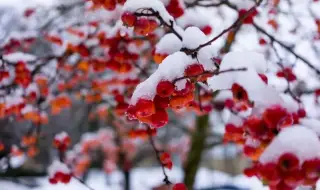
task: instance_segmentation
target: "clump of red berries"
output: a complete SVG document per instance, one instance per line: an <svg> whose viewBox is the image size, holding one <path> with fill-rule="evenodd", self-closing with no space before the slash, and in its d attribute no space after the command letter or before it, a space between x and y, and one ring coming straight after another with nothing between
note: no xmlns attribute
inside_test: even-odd
<svg viewBox="0 0 320 190"><path fill-rule="evenodd" d="M240 9L238 13L239 18L242 19L242 23L245 24L253 24L254 20L254 17L258 15L258 11L256 9L252 10Z"/></svg>
<svg viewBox="0 0 320 190"><path fill-rule="evenodd" d="M121 19L124 24L125 25L129 27L134 27L134 31L136 34L146 36L154 31L158 26L159 25L157 21L146 17L137 17L134 13L126 11L122 14Z"/></svg>
<svg viewBox="0 0 320 190"><path fill-rule="evenodd" d="M115 9L117 5L117 4L124 5L124 3L127 1L125 0L91 0L94 6L97 7L102 7L107 10L111 11Z"/></svg>
<svg viewBox="0 0 320 190"><path fill-rule="evenodd" d="M277 161L273 162L263 163L258 162L252 167L245 170L244 172L248 177L256 176L269 185L271 190L292 190L296 188L301 185L311 186L315 185L320 176L320 159L318 158L308 160L301 162L295 154L291 153L284 153L279 157Z"/></svg>
<svg viewBox="0 0 320 190"><path fill-rule="evenodd" d="M29 69L27 67L26 63L22 61L18 61L15 66L15 78L14 82L19 85L25 88L30 84L31 80L31 73Z"/></svg>
<svg viewBox="0 0 320 190"><path fill-rule="evenodd" d="M48 169L49 177L49 183L54 184L56 184L60 182L66 184L67 184L71 181L72 175L72 174L70 170L67 166L66 164L62 163L61 162L56 160L56 161L53 162L52 165L50 165Z"/></svg>
<svg viewBox="0 0 320 190"><path fill-rule="evenodd" d="M285 78L287 81L292 82L297 80L295 79L297 79L295 74L293 73L292 68L287 68L289 67L285 68L282 70L278 72L277 73L276 75L281 78Z"/></svg>
<svg viewBox="0 0 320 190"><path fill-rule="evenodd" d="M291 113L284 108L279 105L275 105L277 106L272 106L264 110L263 114L256 116L251 116L245 119L240 127L230 123L226 125L226 132L224 136L224 141L230 141L235 142L239 144L244 144L244 154L254 160L258 159L266 147L283 128L289 127L294 124L298 124L300 118L302 118L306 116L304 109L300 109L296 112ZM244 143L248 138L255 143Z"/></svg>
<svg viewBox="0 0 320 190"><path fill-rule="evenodd" d="M164 167L170 169L171 171L173 164L173 162L172 162L170 154L166 152L162 152L164 153L161 153L160 158L161 163Z"/></svg>
<svg viewBox="0 0 320 190"><path fill-rule="evenodd" d="M62 152L65 152L70 145L71 143L71 139L67 133L66 132L62 132L56 135L55 136L53 142L54 147L57 149Z"/></svg>
<svg viewBox="0 0 320 190"><path fill-rule="evenodd" d="M199 115L210 112L213 108L210 102L212 94L201 91L199 95L201 100L201 105L194 101L194 94L195 86L194 82L199 81L206 80L206 78L212 75L202 76L206 74L204 69L202 65L198 63L195 63L190 65L185 68L183 78L184 85L181 89L181 85L177 86L177 82L180 80L163 80L158 83L155 87L156 94L153 100L141 98L138 99L136 105L130 105L127 110L127 115L129 119L137 119L142 122L146 123L154 127L158 128L163 126L167 124L168 120L168 115L166 109L170 107L174 110L179 110L185 108L196 111Z"/></svg>

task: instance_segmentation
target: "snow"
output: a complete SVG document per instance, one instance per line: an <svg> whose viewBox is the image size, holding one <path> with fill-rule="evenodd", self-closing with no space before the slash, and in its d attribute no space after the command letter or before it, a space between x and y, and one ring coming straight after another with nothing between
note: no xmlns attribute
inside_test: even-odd
<svg viewBox="0 0 320 190"><path fill-rule="evenodd" d="M319 136L320 136L320 121L317 119L309 118L311 119L307 118L303 118L299 120L300 124L301 124L311 129Z"/></svg>
<svg viewBox="0 0 320 190"><path fill-rule="evenodd" d="M203 65L205 70L207 71L211 71L216 70L216 67L212 59L212 58L216 56L216 52L213 46L210 45L202 48L198 51L197 60Z"/></svg>
<svg viewBox="0 0 320 190"><path fill-rule="evenodd" d="M139 98L141 98L149 100L153 100L153 99L156 94L156 86L160 81L164 80L173 81L175 78L180 77L184 75L184 71L187 66L192 64L196 61L193 60L183 52L177 52L173 54L172 54L165 58L156 71L146 80L138 85L135 90L132 96L131 101L131 105L135 105Z"/></svg>
<svg viewBox="0 0 320 190"><path fill-rule="evenodd" d="M169 23L174 20L172 16L167 12L165 7L163 3L159 0L152 0L154 1L146 0L127 0L123 7L123 12L127 11L131 12L142 11L145 9L152 9L155 11L159 12L159 13L163 20L167 23Z"/></svg>
<svg viewBox="0 0 320 190"><path fill-rule="evenodd" d="M267 64L263 54L257 52L249 51L236 51L228 53L224 56L222 61L221 63L220 70L226 70L232 68L236 69L241 68L246 68L255 70L258 73L265 73L267 69Z"/></svg>
<svg viewBox="0 0 320 190"><path fill-rule="evenodd" d="M164 35L159 41L156 46L155 53L162 54L171 54L178 51L182 48L182 43L180 39L174 34L173 33L169 33L169 34Z"/></svg>
<svg viewBox="0 0 320 190"><path fill-rule="evenodd" d="M320 158L320 141L317 135L310 129L306 127L297 125L290 127L284 129L280 132L266 149L263 153L260 158L260 162L263 164L271 162L276 162L281 155L285 153L291 153L296 155L299 158L301 165L304 161L316 158Z"/></svg>
<svg viewBox="0 0 320 190"><path fill-rule="evenodd" d="M242 188L254 190L264 190L268 188L263 187L262 183L256 178L249 178L242 175L232 177L225 173L217 171L213 171L205 168L200 168L196 176L196 180L195 185L196 189L204 188L208 188L213 186L232 185ZM161 169L162 168L140 168L138 169L133 169L131 175L131 180L132 190L149 190L156 186L162 184L163 175ZM100 171L95 170L91 170L88 177L88 183L93 189L98 190L106 189L119 190L123 189L120 184L122 179L122 174L118 171L113 172L110 176ZM70 183L66 185L62 184L50 185L47 178L38 178L37 180L40 185L39 187L32 188L32 190L68 190L72 189L81 190L88 190L85 186L73 178ZM13 183L8 181L0 180L0 184L4 189L21 190L31 190L31 188L18 184ZM175 168L171 171L167 171L170 180L174 183L182 181L182 170L178 168Z"/></svg>
<svg viewBox="0 0 320 190"><path fill-rule="evenodd" d="M195 26L200 28L205 26L209 25L208 19L204 14L203 16L202 12L198 11L195 9L186 9L184 15L178 18L176 22L177 22L177 24L183 28L185 28L189 26Z"/></svg>
<svg viewBox="0 0 320 190"><path fill-rule="evenodd" d="M207 42L207 36L197 27L188 27L185 31L182 36L183 40L183 47L190 49L194 49L198 47L198 46Z"/></svg>
<svg viewBox="0 0 320 190"><path fill-rule="evenodd" d="M282 104L283 101L276 90L271 87L266 85L259 76L258 73L264 73L266 70L266 62L262 55L258 53L254 52L231 52L224 56L220 66L220 71L223 71L231 69L237 69L246 68L246 71L240 71L226 72L212 77L207 80L209 86L213 91L220 90L225 90L230 89L234 83L237 83L243 87L247 91L250 100L255 102L256 106L266 107L266 106Z"/></svg>
<svg viewBox="0 0 320 190"><path fill-rule="evenodd" d="M13 52L15 53L11 53L3 56L4 59L10 62L27 61L25 62L33 61L37 58L33 55L21 52Z"/></svg>
<svg viewBox="0 0 320 190"><path fill-rule="evenodd" d="M63 173L65 174L69 174L70 172L70 170L67 165L63 163L58 160L54 160L52 164L49 166L48 171L49 177L53 177L54 176L57 171L58 173L58 171Z"/></svg>
<svg viewBox="0 0 320 190"><path fill-rule="evenodd" d="M61 132L55 135L54 139L58 141L62 141L66 138L69 137L68 132L67 134L64 130L63 132Z"/></svg>

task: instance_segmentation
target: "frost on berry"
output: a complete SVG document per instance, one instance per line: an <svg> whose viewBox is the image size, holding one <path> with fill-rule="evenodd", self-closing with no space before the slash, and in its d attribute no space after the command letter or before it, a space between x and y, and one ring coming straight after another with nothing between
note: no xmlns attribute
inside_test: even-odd
<svg viewBox="0 0 320 190"><path fill-rule="evenodd" d="M57 160L54 160L52 164L50 165L48 169L49 181L52 184L62 183L66 184L69 183L72 177L72 174L70 170L67 166L67 165Z"/></svg>
<svg viewBox="0 0 320 190"><path fill-rule="evenodd" d="M54 147L58 149L58 150L63 152L66 151L69 146L71 142L71 140L69 136L66 132L62 132L60 133L55 135L53 142Z"/></svg>

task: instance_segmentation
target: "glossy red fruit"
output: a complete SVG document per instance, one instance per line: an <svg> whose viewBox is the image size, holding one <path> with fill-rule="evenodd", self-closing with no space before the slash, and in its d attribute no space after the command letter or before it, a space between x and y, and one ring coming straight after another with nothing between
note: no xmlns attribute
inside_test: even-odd
<svg viewBox="0 0 320 190"><path fill-rule="evenodd" d="M49 183L52 184L57 184L59 182L54 178L49 178Z"/></svg>
<svg viewBox="0 0 320 190"><path fill-rule="evenodd" d="M299 118L303 118L306 117L306 113L305 109L301 108L298 110L298 114Z"/></svg>
<svg viewBox="0 0 320 190"><path fill-rule="evenodd" d="M276 106L266 109L264 113L263 114L263 119L266 123L268 127L273 129L278 127L278 125L282 119L283 119L288 115L287 111L283 108L279 106Z"/></svg>
<svg viewBox="0 0 320 190"><path fill-rule="evenodd" d="M130 105L127 110L126 113L127 116L129 120L133 120L137 119L136 112L137 112L136 107L137 106Z"/></svg>
<svg viewBox="0 0 320 190"><path fill-rule="evenodd" d="M61 182L65 184L69 183L71 179L71 175L69 174L64 174L64 175L61 180Z"/></svg>
<svg viewBox="0 0 320 190"><path fill-rule="evenodd" d="M139 35L143 35L145 36L149 34L150 30L150 23L148 19L146 18L139 18L135 23L134 29L135 33Z"/></svg>
<svg viewBox="0 0 320 190"><path fill-rule="evenodd" d="M161 108L165 109L165 108L169 107L169 103L170 101L169 97L164 97L164 98L157 95L156 95L153 101L154 101L154 103L156 107L157 108Z"/></svg>
<svg viewBox="0 0 320 190"><path fill-rule="evenodd" d="M230 109L234 107L235 104L233 100L231 99L226 99L224 103L225 107Z"/></svg>
<svg viewBox="0 0 320 190"><path fill-rule="evenodd" d="M266 75L262 74L258 74L261 79L267 84L268 84L268 79Z"/></svg>
<svg viewBox="0 0 320 190"><path fill-rule="evenodd" d="M297 79L295 74L293 73L292 68L285 68L281 71L277 72L277 76L281 78L284 78L290 82L292 82L296 80Z"/></svg>
<svg viewBox="0 0 320 190"><path fill-rule="evenodd" d="M294 188L295 188L303 184L304 180L304 178L303 173L299 170L294 170L296 171L291 171L291 172L284 176L284 183L288 186Z"/></svg>
<svg viewBox="0 0 320 190"><path fill-rule="evenodd" d="M150 116L155 113L155 106L153 102L154 101L143 99L139 99L138 102L137 101L135 108L136 106L136 116L139 117L146 117Z"/></svg>
<svg viewBox="0 0 320 190"><path fill-rule="evenodd" d="M265 39L261 38L259 40L259 44L262 45L266 45L267 43L267 41Z"/></svg>
<svg viewBox="0 0 320 190"><path fill-rule="evenodd" d="M233 95L234 100L239 101L245 101L245 102L249 101L249 97L246 90L240 85L236 83L235 82L232 86L231 90Z"/></svg>
<svg viewBox="0 0 320 190"><path fill-rule="evenodd" d="M122 22L127 26L132 27L134 26L137 19L137 18L133 13L126 11L128 12L124 12L121 17Z"/></svg>
<svg viewBox="0 0 320 190"><path fill-rule="evenodd" d="M165 126L168 122L169 118L167 112L163 109L158 109L157 111L156 109L155 115L154 113L151 117L151 121L152 125L153 126L157 128L159 128Z"/></svg>
<svg viewBox="0 0 320 190"><path fill-rule="evenodd" d="M173 189L171 190L187 190L187 188L185 184L181 183L176 183L173 187Z"/></svg>
<svg viewBox="0 0 320 190"><path fill-rule="evenodd" d="M291 153L286 153L281 156L280 157L278 161L278 165L280 170L284 172L289 172L300 169L299 168L299 166L300 162L296 155L295 155Z"/></svg>
<svg viewBox="0 0 320 190"><path fill-rule="evenodd" d="M259 167L259 174L262 178L263 179L268 181L268 184L274 186L280 183L281 179L281 177L277 169L277 165L273 163L268 163Z"/></svg>
<svg viewBox="0 0 320 190"><path fill-rule="evenodd" d="M244 9L240 9L238 15L239 13L239 18L241 18L244 25L245 24L252 24L254 20L254 18L258 13L256 9L254 11L248 12L248 10Z"/></svg>
<svg viewBox="0 0 320 190"><path fill-rule="evenodd" d="M197 63L195 64L189 65L185 70L184 75L188 77L194 77L199 75L203 73L204 71L204 69L202 65Z"/></svg>
<svg viewBox="0 0 320 190"><path fill-rule="evenodd" d="M258 173L256 168L254 167L250 168L246 168L244 171L244 174L248 177L253 177L257 175L257 173Z"/></svg>
<svg viewBox="0 0 320 190"><path fill-rule="evenodd" d="M320 177L320 160L316 159L312 160L309 160L305 161L302 165L302 169L305 176L309 179L314 179Z"/></svg>
<svg viewBox="0 0 320 190"><path fill-rule="evenodd" d="M172 82L168 81L162 81L157 85L156 92L157 90L157 95L161 97L168 97L172 95L174 91L175 86L174 85Z"/></svg>

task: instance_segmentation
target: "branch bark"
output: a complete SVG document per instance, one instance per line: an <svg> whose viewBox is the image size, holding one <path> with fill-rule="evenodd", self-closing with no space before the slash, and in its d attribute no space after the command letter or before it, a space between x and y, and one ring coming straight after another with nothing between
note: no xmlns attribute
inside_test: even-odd
<svg viewBox="0 0 320 190"><path fill-rule="evenodd" d="M191 138L191 145L190 150L188 154L188 158L185 165L184 170L185 175L184 179L184 183L187 187L190 190L192 190L194 185L196 174L200 164L202 156L202 154L205 148L205 143L207 131L209 124L209 118L208 114L203 116L199 116L197 119L196 124L196 129Z"/></svg>

